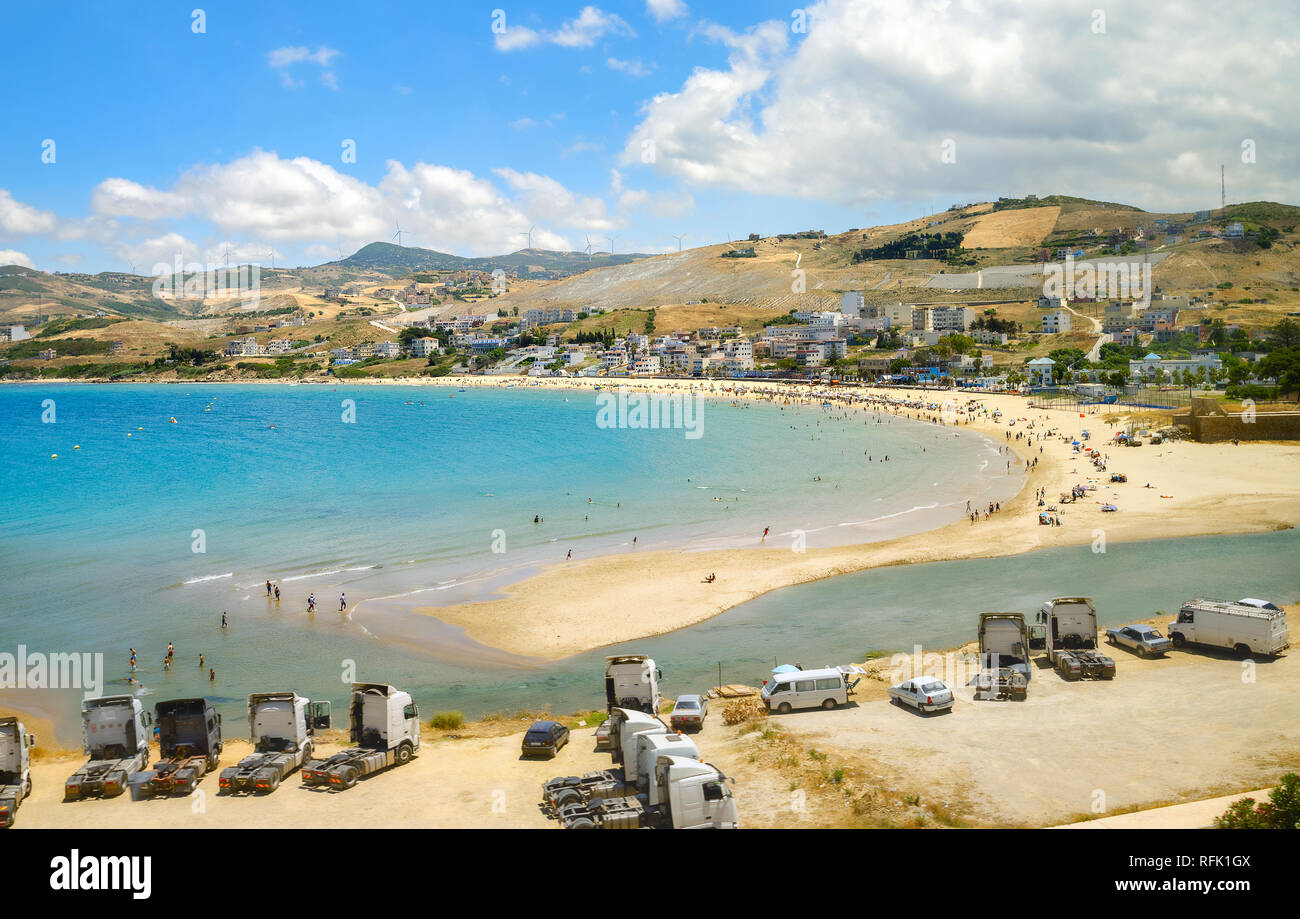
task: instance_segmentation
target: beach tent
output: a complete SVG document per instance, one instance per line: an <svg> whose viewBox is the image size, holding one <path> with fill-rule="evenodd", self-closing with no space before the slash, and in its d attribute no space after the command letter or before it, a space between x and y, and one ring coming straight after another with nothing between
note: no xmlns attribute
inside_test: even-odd
<svg viewBox="0 0 1300 919"><path fill-rule="evenodd" d="M793 672L798 672L800 668L794 666L789 664L783 664L773 668L772 673L775 674L781 674Z"/></svg>

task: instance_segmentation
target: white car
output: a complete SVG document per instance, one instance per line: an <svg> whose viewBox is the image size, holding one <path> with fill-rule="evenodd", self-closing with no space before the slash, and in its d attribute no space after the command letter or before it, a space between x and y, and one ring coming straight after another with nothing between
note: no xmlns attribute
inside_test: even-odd
<svg viewBox="0 0 1300 919"><path fill-rule="evenodd" d="M907 680L895 686L889 688L888 693L892 702L909 705L922 712L933 712L952 709L954 696L950 687L937 677L922 676Z"/></svg>

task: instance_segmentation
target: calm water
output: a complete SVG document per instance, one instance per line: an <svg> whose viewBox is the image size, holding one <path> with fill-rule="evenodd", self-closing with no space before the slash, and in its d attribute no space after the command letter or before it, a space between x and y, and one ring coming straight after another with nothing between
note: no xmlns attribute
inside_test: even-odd
<svg viewBox="0 0 1300 919"><path fill-rule="evenodd" d="M658 658L669 694L704 689L722 672L725 681L759 681L773 662L845 663L873 650L942 649L973 638L978 611L1033 611L1047 597L1078 593L1095 597L1103 624L1117 624L1170 609L1191 596L1300 598L1300 534L1293 532L1110 545L1103 556L1086 547L1049 550L1022 557L885 568L776 591L695 627L538 666L505 655L485 656L448 633L435 654L390 645L333 612L339 588L364 601L358 621L374 623L365 610L416 598L467 595L562 555L629 550L625 543L703 546L753 544L765 525L776 534L807 527L811 545L831 534L847 542L890 535L917 505L954 503L943 514L962 512L962 489L1014 488L1015 481L996 474L996 444L919 424L840 419L835 411L708 403L703 439L688 442L678 431L597 431L592 396L534 392L357 387L0 387L0 552L7 578L0 596L0 650L103 651L110 677L125 676L127 647L138 648L147 701L201 693L217 699L233 731L242 730L242 699L249 692L283 687L343 703L346 676L388 681L413 691L426 712L455 708L470 714L547 706L560 713L600 705L602 658L613 650L637 650ZM285 596L278 608L265 599L264 578L279 580ZM178 662L168 674L158 664L169 640L176 642ZM339 423L343 398L356 399L356 425ZM58 423L40 424L40 403L54 398ZM492 530L506 530L506 556L491 553ZM309 619L301 603L314 589L322 610ZM196 666L201 651L218 673L215 685ZM206 530L207 553L191 552L194 529ZM66 718L75 718L75 696L60 697ZM220 610L229 609L232 628L219 630Z"/></svg>
<svg viewBox="0 0 1300 919"><path fill-rule="evenodd" d="M703 437L688 440L684 431L597 429L595 393L359 386L0 386L0 556L7 576L0 597L0 649L104 652L110 678L125 678L128 647L138 648L144 693L163 697L204 693L230 704L252 691L278 686L342 700L344 669L354 665L358 678L387 680L417 689L429 705L481 710L551 703L558 708L590 702L562 666L533 671L504 656L490 669L463 661L464 639L429 622L435 654L381 642L384 609L478 600L496 586L573 552L576 557L658 547L704 548L753 545L769 526L768 545L802 529L809 546L862 542L936 526L961 514L967 499L1002 500L1018 489L994 443L980 436L863 412L710 400L703 406ZM340 591L362 609L354 623L336 614ZM168 641L177 645L177 664L165 674L160 663ZM284 591L279 607L265 599L267 577ZM214 684L197 668L200 651L218 674ZM306 596L313 591L321 604L315 617L305 615ZM221 611L229 611L232 629L219 630Z"/></svg>

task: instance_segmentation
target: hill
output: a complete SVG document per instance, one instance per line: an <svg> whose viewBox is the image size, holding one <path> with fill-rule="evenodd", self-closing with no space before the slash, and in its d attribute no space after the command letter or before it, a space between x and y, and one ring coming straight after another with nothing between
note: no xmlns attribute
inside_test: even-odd
<svg viewBox="0 0 1300 919"><path fill-rule="evenodd" d="M641 253L614 254L606 253L562 252L537 249L525 249L505 255L469 258L417 247L406 247L384 242L375 242L365 246L349 257L317 267L379 272L396 279L420 271L476 270L490 272L500 269L526 276L545 274L566 276L593 268L623 264L648 257Z"/></svg>

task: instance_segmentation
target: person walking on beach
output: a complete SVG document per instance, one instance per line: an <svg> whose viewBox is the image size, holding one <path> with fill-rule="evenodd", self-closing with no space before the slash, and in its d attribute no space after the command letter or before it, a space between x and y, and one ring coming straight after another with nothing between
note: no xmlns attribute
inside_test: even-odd
<svg viewBox="0 0 1300 919"><path fill-rule="evenodd" d="M566 560L571 560L572 556L572 549L570 548L567 553L566 558Z"/></svg>
<svg viewBox="0 0 1300 919"><path fill-rule="evenodd" d="M315 609L316 601L313 593L311 593L308 598L307 605L307 611L310 613L314 613Z"/></svg>
<svg viewBox="0 0 1300 919"><path fill-rule="evenodd" d="M268 580L266 582L266 593L268 597L272 594L272 583Z"/></svg>
<svg viewBox="0 0 1300 919"><path fill-rule="evenodd" d="M276 602L278 603L280 599L280 589L277 583L274 587L274 597Z"/></svg>
<svg viewBox="0 0 1300 919"><path fill-rule="evenodd" d="M171 641L169 643L166 657L169 662L174 655L174 645Z"/></svg>
<svg viewBox="0 0 1300 919"><path fill-rule="evenodd" d="M210 683L215 683L215 670L210 667L209 674Z"/></svg>
<svg viewBox="0 0 1300 919"><path fill-rule="evenodd" d="M340 600L339 611L341 612L346 610L347 606L345 596L345 594L341 592L340 596Z"/></svg>
<svg viewBox="0 0 1300 919"><path fill-rule="evenodd" d="M226 630L228 626L227 614L224 610L221 617L221 629Z"/></svg>

